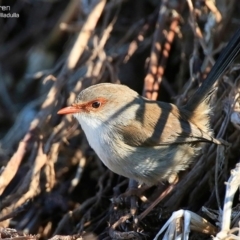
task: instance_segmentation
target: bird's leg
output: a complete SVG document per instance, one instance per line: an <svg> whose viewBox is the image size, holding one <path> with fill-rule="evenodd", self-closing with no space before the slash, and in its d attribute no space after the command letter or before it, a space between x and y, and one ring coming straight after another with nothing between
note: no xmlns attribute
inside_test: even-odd
<svg viewBox="0 0 240 240"><path fill-rule="evenodd" d="M173 181L173 176L171 179L171 183L165 191L161 193L161 195L153 202L152 203L147 209L138 216L138 220L141 220L147 216L158 203L162 200L173 190L179 179L178 179L177 175L175 175L175 179Z"/></svg>
<svg viewBox="0 0 240 240"><path fill-rule="evenodd" d="M150 187L151 186L143 185L139 187L138 188L137 182L133 180L130 180L129 182L128 189L127 191L119 195L115 194L116 198L114 200L115 203L120 203L123 199L128 197L135 196L139 197L143 202L145 202L147 201L146 197L142 195L144 191L148 190ZM132 181L133 181L135 182L133 183Z"/></svg>
<svg viewBox="0 0 240 240"><path fill-rule="evenodd" d="M114 204L120 204L120 205L125 202L128 202L128 205L130 202L130 213L129 213L133 219L133 228L137 227L138 218L135 216L137 216L138 206L138 199L142 199L140 200L144 202L148 201L146 197L144 195L143 197L143 192L150 188L149 186L144 185L139 187L139 185L137 181L130 179L129 182L128 186L128 190L124 193L119 195L118 197L114 199Z"/></svg>
<svg viewBox="0 0 240 240"><path fill-rule="evenodd" d="M137 223L136 217L138 206L137 198L136 195L131 195L130 200L130 214L132 215L133 219L133 227L135 231L136 229L136 221ZM135 191L139 190L138 189L138 184L135 180L131 179L129 181L129 187L130 191L132 189Z"/></svg>

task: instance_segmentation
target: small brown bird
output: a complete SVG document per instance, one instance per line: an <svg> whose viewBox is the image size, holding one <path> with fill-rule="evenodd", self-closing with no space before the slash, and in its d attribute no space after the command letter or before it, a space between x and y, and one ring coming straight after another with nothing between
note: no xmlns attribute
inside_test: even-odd
<svg viewBox="0 0 240 240"><path fill-rule="evenodd" d="M208 104L212 91L212 85L224 72L237 55L240 49L240 28L230 41L220 56L206 79L201 86L189 100L185 106L179 107L173 104L169 103L148 100L126 86L108 83L104 83L92 86L82 91L78 96L72 106L61 109L57 114L73 114L79 122L87 137L89 143L102 161L109 169L118 174L138 181L150 185L158 184L161 181L166 180L170 181L174 179L179 171L185 170L189 165L194 157L198 152L204 142L208 142L218 144L222 143L213 137L213 133L210 127L209 116L211 109Z"/></svg>

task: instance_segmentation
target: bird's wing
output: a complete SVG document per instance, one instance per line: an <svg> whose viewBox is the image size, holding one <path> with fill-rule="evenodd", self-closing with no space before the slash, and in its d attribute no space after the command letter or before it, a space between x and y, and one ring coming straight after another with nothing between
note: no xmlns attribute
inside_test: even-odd
<svg viewBox="0 0 240 240"><path fill-rule="evenodd" d="M152 146L184 143L205 142L215 142L215 139L211 136L211 132L209 129L209 133L204 132L198 127L189 121L191 118L190 114L183 109L181 109L174 105L169 103L161 102L156 102L146 101L143 105L142 109L136 113L134 121L129 122L123 127L119 126L118 130L123 138L125 143L132 146ZM208 118L207 114L205 118ZM152 134L152 129L154 131Z"/></svg>

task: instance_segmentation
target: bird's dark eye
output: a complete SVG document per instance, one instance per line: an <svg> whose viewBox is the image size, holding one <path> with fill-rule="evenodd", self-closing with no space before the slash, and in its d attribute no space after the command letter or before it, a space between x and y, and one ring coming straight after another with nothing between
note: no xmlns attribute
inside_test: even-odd
<svg viewBox="0 0 240 240"><path fill-rule="evenodd" d="M92 103L92 107L95 108L99 108L101 104L100 102L96 101Z"/></svg>

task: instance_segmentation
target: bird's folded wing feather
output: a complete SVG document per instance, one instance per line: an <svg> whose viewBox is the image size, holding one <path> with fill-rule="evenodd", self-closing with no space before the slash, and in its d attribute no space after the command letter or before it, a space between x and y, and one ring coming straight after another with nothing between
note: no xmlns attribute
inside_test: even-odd
<svg viewBox="0 0 240 240"><path fill-rule="evenodd" d="M154 146L172 144L186 143L201 142L214 142L214 138L211 137L211 133L204 132L192 123L188 121L189 115L184 113L184 110L179 110L179 108L173 104L162 102L157 102L146 101L142 108L137 111L135 121L131 121L127 123L124 127L119 126L118 132L120 131L125 143L132 146Z"/></svg>

